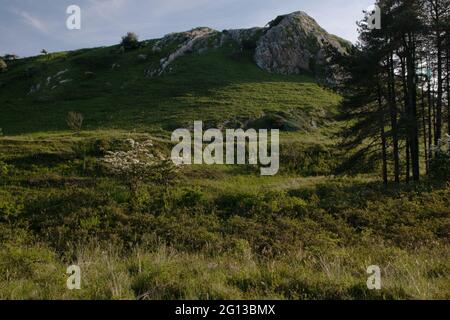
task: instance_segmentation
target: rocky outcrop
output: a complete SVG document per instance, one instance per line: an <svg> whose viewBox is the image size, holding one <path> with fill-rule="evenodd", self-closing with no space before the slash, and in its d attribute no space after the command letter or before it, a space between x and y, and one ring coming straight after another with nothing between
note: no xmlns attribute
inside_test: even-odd
<svg viewBox="0 0 450 320"><path fill-rule="evenodd" d="M186 32L169 34L155 44L152 49L155 52L160 52L165 46L175 44L173 43L178 43L177 49L161 60L159 68L152 70L146 70L145 74L151 77L157 75L161 75L168 67L172 62L188 53L197 52L201 52L207 48L210 45L209 40L219 32L209 28L197 28Z"/></svg>
<svg viewBox="0 0 450 320"><path fill-rule="evenodd" d="M321 67L327 64L325 49L326 45L330 45L341 52L345 52L350 44L344 40L329 34L317 24L315 20L303 12L295 12L288 15L278 17L269 24L269 28L259 40L255 52L255 61L258 66L268 71L285 74L296 74L306 70L317 73Z"/></svg>
<svg viewBox="0 0 450 320"><path fill-rule="evenodd" d="M166 71L172 62L188 53L202 53L212 48L217 48L223 46L230 41L237 43L242 50L254 50L254 60L259 67L270 72L285 74L298 74L306 71L313 73L319 78L324 78L333 73L329 67L326 52L326 47L330 46L343 53L352 45L346 41L328 33L318 25L316 21L305 13L301 11L278 17L263 28L237 29L225 30L221 32L208 28L197 28L186 32L169 34L154 44L152 50L159 53L168 47L176 47L168 55L161 59L159 67L145 70L145 74L151 77L160 75Z"/></svg>

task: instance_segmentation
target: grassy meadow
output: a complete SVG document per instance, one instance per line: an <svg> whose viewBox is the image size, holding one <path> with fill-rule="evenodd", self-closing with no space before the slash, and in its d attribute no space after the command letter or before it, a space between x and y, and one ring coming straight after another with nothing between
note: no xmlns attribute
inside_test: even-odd
<svg viewBox="0 0 450 320"><path fill-rule="evenodd" d="M382 185L377 167L357 169L354 175L343 174L337 169L347 155L336 147L338 129L345 125L334 120L341 96L315 82L311 75L285 76L266 73L252 63L251 53L237 50L232 44L200 54L192 54L176 60L169 71L159 77L147 78L144 70L157 64L172 48L153 53L150 40L137 50L123 53L113 46L16 60L0 78L0 136L0 299L450 299L450 287L450 188L448 183L424 180L420 184ZM149 183L141 185L134 200L122 181L110 175L100 161L107 151L121 150L125 139L152 140L159 152L171 154L170 133L176 128L192 126L194 120L203 120L209 127L246 126L281 128L280 172L274 177L261 177L254 165L220 166L195 165L182 167L175 182L170 187ZM72 264L79 265L82 271L81 290L67 290L65 269ZM366 285L369 265L379 265L382 272L382 290L369 290ZM84 115L82 130L76 133L67 128L66 117L70 110ZM39 83L39 90L29 94L30 88ZM147 55L146 61L139 60L138 55Z"/></svg>

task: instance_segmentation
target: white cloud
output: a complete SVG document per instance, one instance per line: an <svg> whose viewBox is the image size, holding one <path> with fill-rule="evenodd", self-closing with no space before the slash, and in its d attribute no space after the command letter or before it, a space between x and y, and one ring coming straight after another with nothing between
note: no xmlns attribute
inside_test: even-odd
<svg viewBox="0 0 450 320"><path fill-rule="evenodd" d="M88 0L88 6L85 11L95 16L102 18L111 18L111 15L116 14L124 7L128 0Z"/></svg>
<svg viewBox="0 0 450 320"><path fill-rule="evenodd" d="M41 20L25 11L22 11L18 13L23 19L27 24L44 33L48 33L49 31L47 25Z"/></svg>

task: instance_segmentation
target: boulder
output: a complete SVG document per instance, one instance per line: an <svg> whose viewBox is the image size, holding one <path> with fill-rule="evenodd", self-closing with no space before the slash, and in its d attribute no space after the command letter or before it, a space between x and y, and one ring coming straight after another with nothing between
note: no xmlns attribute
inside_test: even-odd
<svg viewBox="0 0 450 320"><path fill-rule="evenodd" d="M138 60L143 61L147 60L147 55L143 54L139 54L137 57Z"/></svg>
<svg viewBox="0 0 450 320"><path fill-rule="evenodd" d="M57 77L59 77L64 74L68 72L70 70L66 69L64 70L60 71L55 75L55 79Z"/></svg>

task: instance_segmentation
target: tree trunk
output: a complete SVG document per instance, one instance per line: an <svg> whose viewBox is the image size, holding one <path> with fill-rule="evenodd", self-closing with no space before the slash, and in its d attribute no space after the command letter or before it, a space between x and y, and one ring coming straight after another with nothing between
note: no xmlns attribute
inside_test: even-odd
<svg viewBox="0 0 450 320"><path fill-rule="evenodd" d="M400 56L401 68L401 73L403 92L403 114L406 120L406 127L408 130L410 123L410 116L411 118L410 106L408 102L408 88L406 72L406 58L399 53L397 54ZM405 180L408 184L410 180L410 175L411 169L410 165L411 161L410 152L411 151L410 146L409 137L408 139L409 134L407 133L405 140Z"/></svg>
<svg viewBox="0 0 450 320"><path fill-rule="evenodd" d="M398 117L395 88L395 79L394 68L393 53L391 52L388 58L388 67L389 79L388 84L389 90L389 107L390 111L391 131L393 142L394 171L394 180L396 183L400 183L400 174L399 157L398 134Z"/></svg>
<svg viewBox="0 0 450 320"><path fill-rule="evenodd" d="M408 43L406 51L407 53L406 57L407 73L408 95L408 107L409 115L408 119L409 133L409 140L411 156L413 179L415 181L420 181L420 170L419 147L417 115L417 92L416 69L415 36L409 32L407 40Z"/></svg>
<svg viewBox="0 0 450 320"><path fill-rule="evenodd" d="M410 165L411 161L411 156L410 158L411 151L409 139L407 137L406 141L405 154L406 163L405 168L405 182L408 183L410 182L410 175L411 169Z"/></svg>
<svg viewBox="0 0 450 320"><path fill-rule="evenodd" d="M437 52L437 91L436 114L436 125L435 144L437 145L438 141L442 138L442 110L443 90L442 63L442 41L439 30L437 33L437 42L436 46Z"/></svg>
<svg viewBox="0 0 450 320"><path fill-rule="evenodd" d="M380 117L380 135L381 139L382 155L382 177L384 185L388 185L387 163L387 154L386 139L384 125L385 120L384 119L384 111L382 105L382 97L381 92L380 85L378 85L378 102Z"/></svg>
<svg viewBox="0 0 450 320"><path fill-rule="evenodd" d="M429 75L427 79L428 85L427 91L428 101L428 142L429 150L431 150L431 146L433 143L433 126L432 111L433 105L432 107L431 87L431 78ZM429 160L431 158L431 154L429 152L428 156Z"/></svg>
<svg viewBox="0 0 450 320"><path fill-rule="evenodd" d="M422 83L421 90L421 103L422 123L423 138L424 148L424 156L426 171L427 176L429 172L428 146L427 143L427 132L426 115L425 100L424 83Z"/></svg>
<svg viewBox="0 0 450 320"><path fill-rule="evenodd" d="M448 34L447 37L447 42L446 61L446 67L447 75L446 79L447 79L446 85L447 97L447 129L449 136L450 134L450 56L449 58L450 52L450 42L449 44L450 38L450 34Z"/></svg>

